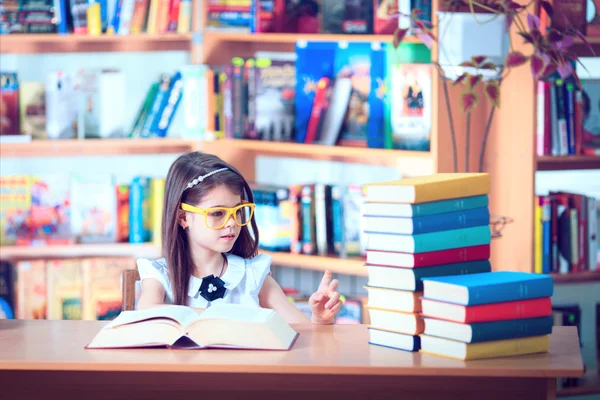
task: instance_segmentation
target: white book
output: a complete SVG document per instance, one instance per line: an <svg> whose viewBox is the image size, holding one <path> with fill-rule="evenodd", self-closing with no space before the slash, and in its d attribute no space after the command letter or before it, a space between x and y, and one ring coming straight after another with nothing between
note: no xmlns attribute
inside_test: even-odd
<svg viewBox="0 0 600 400"><path fill-rule="evenodd" d="M133 348L160 347L194 349L221 348L267 350L290 350L298 335L275 310L256 307L251 307L229 304L215 304L200 313L187 306L170 305L144 310L124 311L98 333L86 347L90 349L113 348Z"/></svg>

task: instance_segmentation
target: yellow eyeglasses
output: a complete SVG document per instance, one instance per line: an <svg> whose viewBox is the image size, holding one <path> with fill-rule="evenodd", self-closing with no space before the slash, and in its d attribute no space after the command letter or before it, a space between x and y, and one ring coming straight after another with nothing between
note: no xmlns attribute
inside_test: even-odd
<svg viewBox="0 0 600 400"><path fill-rule="evenodd" d="M203 214L207 228L215 230L223 228L232 216L237 226L246 226L252 219L255 207L255 203L244 203L235 207L228 208L226 207L214 207L203 209L185 203L181 203L182 210L199 214Z"/></svg>

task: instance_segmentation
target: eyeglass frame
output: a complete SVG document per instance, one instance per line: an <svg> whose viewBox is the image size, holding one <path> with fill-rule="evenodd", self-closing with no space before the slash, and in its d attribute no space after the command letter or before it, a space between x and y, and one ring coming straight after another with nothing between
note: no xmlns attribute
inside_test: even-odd
<svg viewBox="0 0 600 400"><path fill-rule="evenodd" d="M240 205L233 207L212 207L204 209L203 208L199 208L183 202L181 204L181 209L185 211L204 215L205 224L208 229L217 230L222 229L228 222L232 216L236 225L242 227L248 225L254 216L254 211L257 204L243 201ZM224 220L223 224L216 228L208 226L207 215L211 210L219 210L226 211L227 215ZM250 215L247 222L244 224L240 224L235 216L238 210L250 206Z"/></svg>

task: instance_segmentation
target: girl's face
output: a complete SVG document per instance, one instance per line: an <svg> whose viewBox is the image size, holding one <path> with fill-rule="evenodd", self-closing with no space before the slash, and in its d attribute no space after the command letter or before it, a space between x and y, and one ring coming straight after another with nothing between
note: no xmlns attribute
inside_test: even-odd
<svg viewBox="0 0 600 400"><path fill-rule="evenodd" d="M221 229L210 229L206 224L204 215L190 212L185 212L190 245L195 246L199 246L217 252L225 253L231 250L241 231L241 227L237 225L232 216ZM241 196L234 193L224 185L221 185L216 187L206 195L200 203L193 205L199 208L206 209L213 207L234 207L241 204ZM213 214L209 211L206 219L210 225L212 220L215 220L222 211Z"/></svg>

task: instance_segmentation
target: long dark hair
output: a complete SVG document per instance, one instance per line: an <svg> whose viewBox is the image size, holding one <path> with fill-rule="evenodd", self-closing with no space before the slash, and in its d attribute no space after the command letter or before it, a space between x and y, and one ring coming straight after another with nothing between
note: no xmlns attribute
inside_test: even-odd
<svg viewBox="0 0 600 400"><path fill-rule="evenodd" d="M214 155L197 152L191 152L178 157L169 170L165 184L165 197L162 224L162 252L167 261L174 297L174 304L181 305L187 305L187 295L190 279L194 270L194 265L188 243L188 233L179 223L182 202L194 205L202 201L209 191L218 186L223 185L233 192L240 195L243 201L254 202L252 191L249 185L237 169ZM252 236L247 225L243 227L230 253L245 258L252 258L257 254L259 235L254 217L251 221ZM229 169L207 177L203 182L187 189L187 184L194 179L210 172L225 167Z"/></svg>

